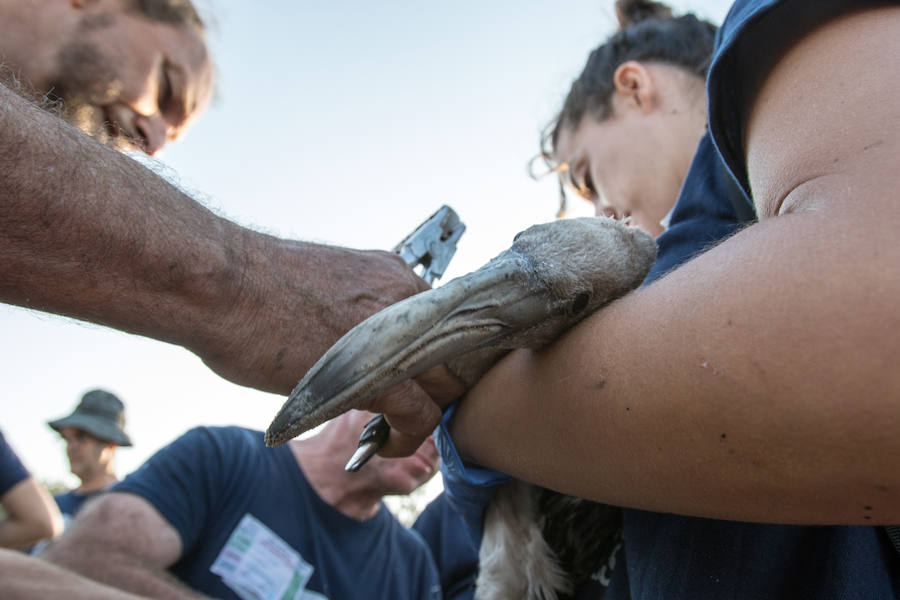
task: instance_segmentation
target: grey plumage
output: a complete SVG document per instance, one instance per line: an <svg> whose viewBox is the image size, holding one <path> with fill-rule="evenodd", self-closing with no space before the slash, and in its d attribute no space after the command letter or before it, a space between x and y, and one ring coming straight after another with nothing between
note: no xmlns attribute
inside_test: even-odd
<svg viewBox="0 0 900 600"><path fill-rule="evenodd" d="M442 363L470 387L511 348L541 348L586 316L639 285L655 259L655 243L647 235L607 218L583 218L556 221L531 227L518 235L511 247L477 271L396 304L370 317L339 340L302 379L265 433L267 444L281 443L380 394L397 383ZM569 548L578 532L588 529L571 520L571 512L585 506L557 494L517 483L500 492L487 513L478 597L552 598L575 589L571 569L557 560L561 556L570 564L590 562L594 553L606 551L597 546L597 536L615 537L617 512L602 505L591 514L600 515L589 539L573 543L590 549L587 561ZM523 570L525 562L503 557L528 544L495 540L494 535L512 535L532 535L536 548L536 570L552 583L545 586L538 582L521 594L500 587L495 593L487 574L496 574L496 578L514 580L510 569ZM511 528L503 526L519 518L525 528ZM574 578L581 582L585 568L582 564ZM486 548L501 549L485 557ZM546 541L558 546L551 550Z"/></svg>

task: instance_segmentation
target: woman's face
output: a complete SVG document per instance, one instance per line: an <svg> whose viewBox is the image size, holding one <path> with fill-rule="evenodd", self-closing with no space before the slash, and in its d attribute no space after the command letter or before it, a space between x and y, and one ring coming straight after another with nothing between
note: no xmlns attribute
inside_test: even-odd
<svg viewBox="0 0 900 600"><path fill-rule="evenodd" d="M668 72L677 69L666 66L651 66L646 69L653 76L654 94L638 97L613 93L611 116L600 121L588 114L574 127L563 127L558 138L554 157L558 164L568 164L568 169L562 173L577 193L594 205L596 214L626 220L655 237L666 229L661 223L674 206L700 137L705 129L705 104L699 108L694 94L687 94L683 87L663 79L682 75Z"/></svg>

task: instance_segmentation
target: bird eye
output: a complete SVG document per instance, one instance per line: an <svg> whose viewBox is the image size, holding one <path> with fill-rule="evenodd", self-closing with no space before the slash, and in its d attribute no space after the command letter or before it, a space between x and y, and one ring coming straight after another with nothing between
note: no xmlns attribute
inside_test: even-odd
<svg viewBox="0 0 900 600"><path fill-rule="evenodd" d="M572 315L577 315L585 310L590 300L590 295L586 291L577 295L573 301L571 306L570 311Z"/></svg>

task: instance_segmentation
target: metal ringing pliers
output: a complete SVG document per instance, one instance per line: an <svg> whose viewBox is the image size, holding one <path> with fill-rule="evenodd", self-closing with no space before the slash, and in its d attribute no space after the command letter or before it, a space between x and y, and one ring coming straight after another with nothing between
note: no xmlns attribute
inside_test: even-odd
<svg viewBox="0 0 900 600"><path fill-rule="evenodd" d="M465 231L465 227L454 210L445 204L391 250L400 256L413 269L422 268L421 276L429 285L442 276L455 253L458 240ZM388 439L390 427L383 415L376 415L365 427L361 435L357 449L345 467L345 471L356 472L370 460Z"/></svg>

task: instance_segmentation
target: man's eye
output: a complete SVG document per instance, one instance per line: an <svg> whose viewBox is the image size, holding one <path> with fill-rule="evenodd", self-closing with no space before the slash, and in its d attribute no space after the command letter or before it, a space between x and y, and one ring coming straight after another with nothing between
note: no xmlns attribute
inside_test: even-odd
<svg viewBox="0 0 900 600"><path fill-rule="evenodd" d="M595 200L598 197L592 180L589 173L585 171L582 177L573 181L574 187L577 194L586 200L591 201Z"/></svg>
<svg viewBox="0 0 900 600"><path fill-rule="evenodd" d="M172 83L167 68L162 69L162 77L161 84L159 88L158 99L158 105L161 111L164 111L171 101L172 100L173 92Z"/></svg>

